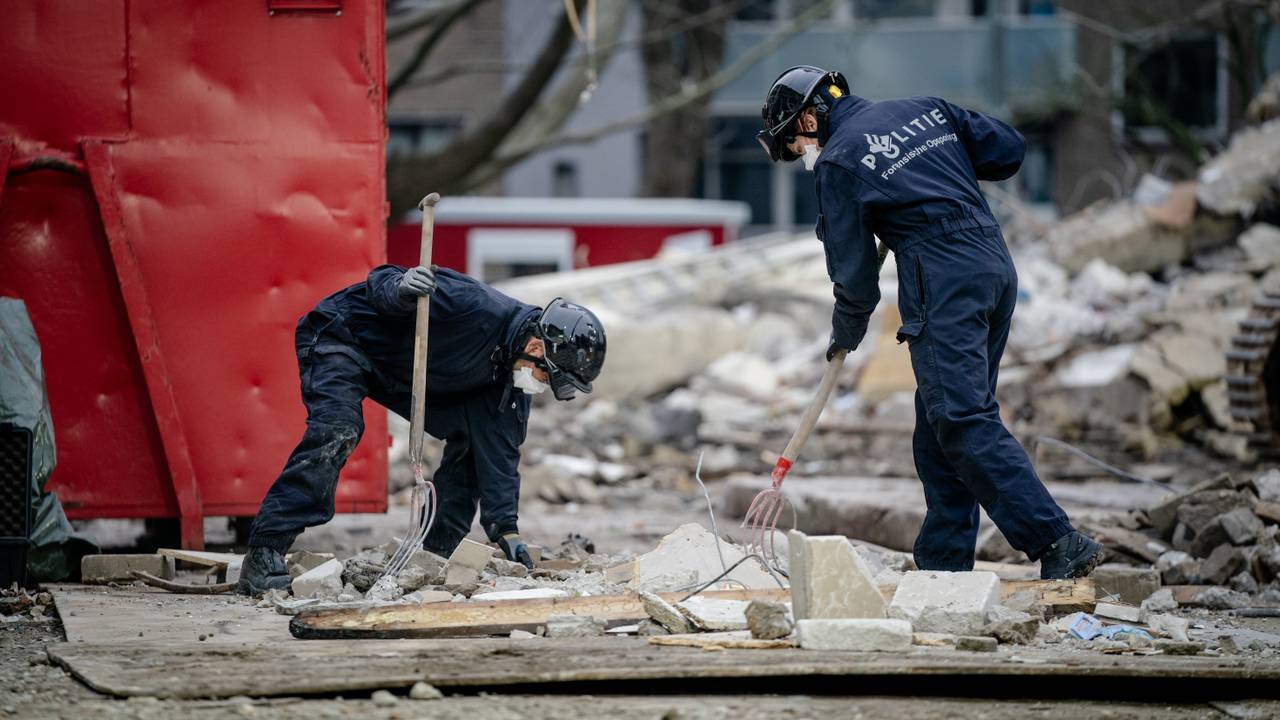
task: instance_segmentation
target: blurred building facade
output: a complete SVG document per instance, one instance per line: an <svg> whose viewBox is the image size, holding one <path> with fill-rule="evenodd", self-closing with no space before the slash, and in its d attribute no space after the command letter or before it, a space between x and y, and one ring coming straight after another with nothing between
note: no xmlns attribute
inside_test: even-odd
<svg viewBox="0 0 1280 720"><path fill-rule="evenodd" d="M771 164L754 141L763 93L782 69L801 63L844 71L856 93L872 99L934 94L1013 122L1029 140L1024 169L1001 189L1047 215L1066 214L1097 200L1126 194L1148 170L1175 180L1192 175L1203 156L1224 146L1258 83L1280 66L1280 40L1264 11L1203 0L1156 0L1140 3L1106 3L1089 0L836 0L827 16L803 30L716 93L707 110L715 117L704 143L696 197L745 201L752 209L752 230L794 229L812 224L816 210L811 180L798 164ZM390 101L390 154L433 149L471 120L491 110L522 67L533 58L550 29L560 3L549 0L501 0L460 25L433 56L454 57L476 64L468 74L399 94ZM512 168L487 191L515 196L576 197L631 197L641 192L644 127L638 126L588 143L544 150ZM648 103L638 42L642 22L633 8L624 23L623 41L602 74L598 91L573 114L565 131L583 131L641 113ZM727 30L724 64L729 65L811 6L815 0L738 0L741 5ZM388 42L389 73L394 74L399 54L413 43Z"/></svg>

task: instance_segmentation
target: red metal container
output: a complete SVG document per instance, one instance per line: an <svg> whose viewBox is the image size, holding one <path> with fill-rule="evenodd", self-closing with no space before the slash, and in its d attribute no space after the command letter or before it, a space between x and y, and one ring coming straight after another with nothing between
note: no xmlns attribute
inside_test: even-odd
<svg viewBox="0 0 1280 720"><path fill-rule="evenodd" d="M433 254L435 262L487 281L501 280L513 274L577 269L650 258L663 249L675 246L698 249L733 241L750 216L746 204L737 202L689 199L624 199L445 197L437 208ZM391 262L406 265L417 263L421 213L413 212L388 232L388 256Z"/></svg>
<svg viewBox="0 0 1280 720"><path fill-rule="evenodd" d="M251 516L304 428L292 334L296 320L323 295L360 279L385 257L383 3L379 0L228 0L214 3L165 0L14 0L4 5L0 45L0 294L25 300L42 345L59 461L50 483L71 518L181 517L183 546L201 548L203 515ZM364 440L347 465L336 498L339 512L385 510L387 425L384 411L369 406Z"/></svg>

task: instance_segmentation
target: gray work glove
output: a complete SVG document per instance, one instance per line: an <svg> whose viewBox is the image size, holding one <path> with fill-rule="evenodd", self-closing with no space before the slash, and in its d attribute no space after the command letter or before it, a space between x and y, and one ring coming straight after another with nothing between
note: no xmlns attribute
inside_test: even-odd
<svg viewBox="0 0 1280 720"><path fill-rule="evenodd" d="M829 363L834 357L837 352L845 349L838 345L834 337L832 337L829 342L829 346L826 352L826 359Z"/></svg>
<svg viewBox="0 0 1280 720"><path fill-rule="evenodd" d="M429 296L436 288L436 280L433 269L421 266L408 269L401 278L398 287L398 291L402 299L410 301L420 297Z"/></svg>

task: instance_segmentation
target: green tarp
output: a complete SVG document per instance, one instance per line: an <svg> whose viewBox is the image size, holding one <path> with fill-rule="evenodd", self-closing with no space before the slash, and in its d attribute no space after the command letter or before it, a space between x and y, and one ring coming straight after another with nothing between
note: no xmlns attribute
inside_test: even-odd
<svg viewBox="0 0 1280 720"><path fill-rule="evenodd" d="M64 580L77 574L80 555L97 551L97 547L85 538L76 535L55 494L43 491L55 466L56 454L52 421L44 380L39 342L23 302L13 298L0 298L0 423L9 423L31 430L33 435L32 524L28 557L28 571L36 581L48 582Z"/></svg>

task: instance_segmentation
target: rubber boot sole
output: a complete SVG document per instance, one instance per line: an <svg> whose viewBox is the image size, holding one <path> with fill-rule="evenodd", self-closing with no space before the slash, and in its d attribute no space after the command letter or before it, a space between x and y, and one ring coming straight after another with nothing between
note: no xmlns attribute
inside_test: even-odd
<svg viewBox="0 0 1280 720"><path fill-rule="evenodd" d="M291 582L285 584L279 587L259 587L250 583L247 579L242 577L238 582L236 588L236 593L242 595L253 597L260 597L268 591L272 589L279 589L287 591L291 588Z"/></svg>

